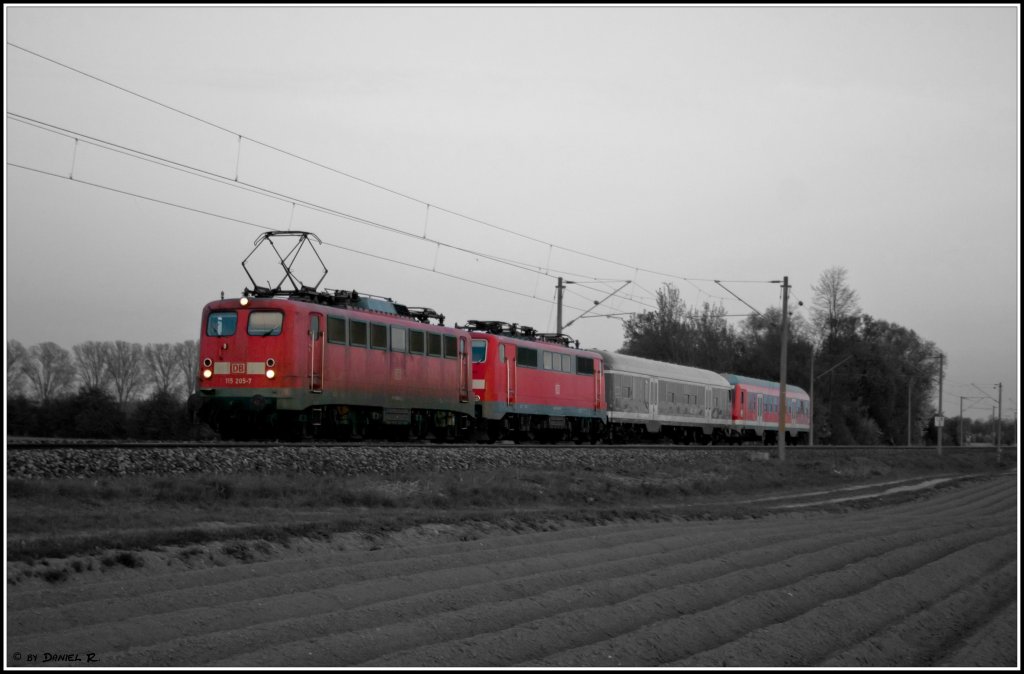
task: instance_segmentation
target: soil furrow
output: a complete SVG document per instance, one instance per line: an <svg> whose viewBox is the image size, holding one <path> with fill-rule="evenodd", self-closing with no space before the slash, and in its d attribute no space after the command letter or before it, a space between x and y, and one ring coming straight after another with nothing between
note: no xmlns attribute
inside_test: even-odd
<svg viewBox="0 0 1024 674"><path fill-rule="evenodd" d="M335 566L307 569L303 563L255 563L229 569L204 570L176 574L180 588L148 591L143 578L121 584L104 583L92 592L117 588L121 592L83 598L80 588L70 588L66 601L58 606L32 606L20 609L13 596L8 603L8 631L14 635L29 635L39 631L52 633L88 622L101 606L101 614L110 622L248 600L272 601L277 596L306 593L319 594L329 589L386 579L398 579L384 590L384 598L397 596L406 579L420 579L434 569L442 575L464 567L467 577L460 578L460 583L479 582L479 575L492 573L485 565L541 558L560 568L577 563L595 563L602 560L644 556L683 546L698 548L730 529L750 529L760 534L777 531L784 536L800 537L818 531L817 517L718 522L668 522L655 527L642 527L638 532L624 531L605 532L600 526L591 536L580 535L564 540L535 542L536 536L527 534L527 544L516 546L504 541L512 550L480 550L476 541L460 543L458 549L443 545L444 554L432 555L430 550L408 549L406 556L379 561L365 561L372 553L358 552L352 565L348 552L335 553ZM194 587L186 584L191 577L197 578ZM50 592L52 596L61 597L62 592ZM219 582L212 585L210 577L216 577Z"/></svg>
<svg viewBox="0 0 1024 674"><path fill-rule="evenodd" d="M886 626L868 639L841 653L829 657L819 664L824 667L858 667L879 665L894 667L917 667L930 666L955 650L968 634L1006 605L1012 603L1017 591L1016 564L1009 562L1001 568L996 569L957 590L951 595L915 613L896 624Z"/></svg>
<svg viewBox="0 0 1024 674"><path fill-rule="evenodd" d="M942 667L974 668L995 667L1020 668L1019 652L1018 611L1018 602L1015 598L994 615L988 616L988 620L960 642L954 651L944 656L935 666Z"/></svg>
<svg viewBox="0 0 1024 674"><path fill-rule="evenodd" d="M978 542L885 580L879 580L864 590L818 603L812 608L788 619L765 622L764 626L721 646L675 662L674 666L694 667L751 666L808 666L840 648L858 643L873 633L970 584L992 569L1000 567L1013 557L1013 533ZM814 639L808 639L803 635L814 635Z"/></svg>
<svg viewBox="0 0 1024 674"><path fill-rule="evenodd" d="M898 565L914 564L962 545L965 534L959 531L942 537L920 536L910 533L861 539L805 553L786 556L782 559L735 570L723 568L720 575L700 581L638 592L613 604L605 604L592 608L573 609L519 624L503 630L484 633L463 640L480 659L467 664L475 666L506 666L532 660L527 666L591 666L608 663L605 659L563 662L559 657L547 657L567 649L603 642L631 632L649 623L707 610L758 593L800 582L807 577L846 567L854 560L872 559L909 538L919 541L909 549L892 556ZM361 664L365 666L408 666L414 663L439 666L447 657L452 644L436 644L427 647L391 654ZM806 593L800 600L806 603L816 601L814 595ZM986 536L981 532L971 532L968 536L973 539ZM532 641L530 648L526 650L519 644Z"/></svg>
<svg viewBox="0 0 1024 674"><path fill-rule="evenodd" d="M251 577L269 577L335 568L342 562L356 573L362 568L368 574L388 563L406 564L411 558L420 559L464 554L468 545L483 553L493 553L496 558L506 558L532 546L543 547L556 551L562 547L571 548L576 540L606 540L610 546L637 541L646 541L673 534L670 523L631 522L623 524L577 527L567 527L563 530L489 536L478 540L367 550L336 549L326 553L301 553L302 564L297 566L293 558L264 561L249 565ZM64 586L61 598L54 598L52 588L30 589L15 586L9 588L8 609L13 610L51 606L65 607L74 603L123 597L133 598L140 594L217 585L238 581L238 569L232 566L189 570L144 578L120 577L91 582L77 586ZM372 537L360 536L368 541Z"/></svg>
<svg viewBox="0 0 1024 674"><path fill-rule="evenodd" d="M67 582L42 586L40 576L7 587L7 644L11 653L96 653L102 667L280 666L459 667L476 666L804 666L1012 666L1017 657L1017 478L1010 474L940 486L898 503L854 503L740 519L643 521L591 526L550 523L555 530L514 533L483 523L373 535L347 534L272 550L273 559L213 568L191 568L172 553L148 553L161 565L71 576Z"/></svg>
<svg viewBox="0 0 1024 674"><path fill-rule="evenodd" d="M723 568L733 568L791 554L794 547L819 548L830 543L827 537L801 541L775 534L748 538L749 549L737 552L733 543L722 541L702 546L687 546L690 542L685 535L679 539L679 548L651 555L584 565L574 568L503 578L474 585L464 585L311 617L312 606L298 606L302 618L266 626L243 625L235 634L211 635L233 644L216 646L222 657L230 651L248 648L266 648L268 643L239 644L237 640L249 641L244 633L247 628L267 634L271 644L281 642L288 638L309 640L315 636L388 625L398 616L403 620L430 618L434 621L427 633L432 639L439 628L438 622L457 618L460 624L475 629L489 622L523 618L517 611L551 611L551 606L544 600L545 594L554 594L570 607L615 597L619 587L624 598L635 594L638 586L652 589L689 579L691 582L720 573ZM177 640L172 644L161 644L145 654L136 652L137 657L160 658L173 653L178 646L187 646L192 653L210 650L192 640L186 644ZM856 540L857 535L834 534L832 543ZM491 605L502 604L506 607L495 616L487 615ZM484 613L482 617L465 617L467 608L471 613ZM275 606L275 615L281 614L281 607ZM209 644L210 636L199 640ZM231 606L231 614L241 613ZM577 594L565 594L571 588ZM406 643L413 637L405 634Z"/></svg>

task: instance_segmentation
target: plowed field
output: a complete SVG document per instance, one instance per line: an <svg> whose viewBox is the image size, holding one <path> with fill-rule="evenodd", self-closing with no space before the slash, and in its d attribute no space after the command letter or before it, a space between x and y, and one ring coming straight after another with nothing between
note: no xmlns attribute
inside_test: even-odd
<svg viewBox="0 0 1024 674"><path fill-rule="evenodd" d="M26 583L8 587L7 666L68 665L115 667L271 666L288 667L413 667L802 666L1017 666L1018 554L1016 475L1003 475L947 484L900 503L836 512L779 509L776 515L741 520L634 522L437 542L438 537L412 537L373 549L337 549L337 544L243 564L207 568L127 569L61 584Z"/></svg>

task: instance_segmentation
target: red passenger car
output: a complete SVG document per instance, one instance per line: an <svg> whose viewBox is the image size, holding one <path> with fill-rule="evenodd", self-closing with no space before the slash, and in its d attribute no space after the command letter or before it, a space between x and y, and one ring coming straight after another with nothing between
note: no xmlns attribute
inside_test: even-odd
<svg viewBox="0 0 1024 674"><path fill-rule="evenodd" d="M376 435L453 439L470 427L473 413L468 334L462 330L427 323L428 317L440 318L428 310L411 310L390 301L341 291L307 291L215 301L204 307L199 345L200 365L197 392L200 416L227 437L278 436L366 437Z"/></svg>
<svg viewBox="0 0 1024 674"><path fill-rule="evenodd" d="M599 354L570 347L568 338L538 334L531 329L499 322L471 321L466 327L471 331L473 387L478 422L491 440L501 439L555 441L566 439L594 442L600 437L608 417L604 398L603 363Z"/></svg>
<svg viewBox="0 0 1024 674"><path fill-rule="evenodd" d="M780 400L780 384L776 382L730 374L722 374L733 385L732 410L733 428L741 440L761 440L768 445L777 441L778 435ZM786 421L787 442L798 444L807 444L810 430L810 398L802 388L787 384L786 406L788 410Z"/></svg>

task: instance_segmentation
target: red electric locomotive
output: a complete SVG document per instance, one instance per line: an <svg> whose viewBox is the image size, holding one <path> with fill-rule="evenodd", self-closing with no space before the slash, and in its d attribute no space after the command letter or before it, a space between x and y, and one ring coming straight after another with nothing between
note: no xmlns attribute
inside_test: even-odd
<svg viewBox="0 0 1024 674"><path fill-rule="evenodd" d="M213 301L204 308L199 350L201 365L197 392L200 416L227 437L269 436L288 437L360 437L390 435L452 439L469 427L472 411L467 333L460 330L422 323L400 305L352 294L325 305L326 295L284 298L244 296L240 299Z"/></svg>
<svg viewBox="0 0 1024 674"><path fill-rule="evenodd" d="M335 437L340 439L379 436L454 439L471 429L473 409L468 332L443 326L443 317L428 309L411 309L382 298L362 296L353 291L319 291L302 285L285 292L280 283L276 289L259 288L244 291L242 298L213 301L204 308L199 346L200 365L196 396L199 417L227 437ZM313 236L300 232L268 232L261 237L293 235ZM292 278L285 262L286 277Z"/></svg>
<svg viewBox="0 0 1024 674"><path fill-rule="evenodd" d="M534 440L544 442L567 440L595 442L601 437L607 420L607 410L604 398L603 361L599 354L572 348L567 336L539 334L531 328L494 321L471 321L464 327L470 331L472 340L473 382L477 423L491 441L508 438L518 441Z"/></svg>
<svg viewBox="0 0 1024 674"><path fill-rule="evenodd" d="M729 374L722 374L733 385L732 406L733 429L741 440L762 440L766 445L777 441L779 424L780 386L777 382ZM786 406L788 410L786 421L786 440L795 444L807 444L810 430L810 398L802 388L787 384Z"/></svg>

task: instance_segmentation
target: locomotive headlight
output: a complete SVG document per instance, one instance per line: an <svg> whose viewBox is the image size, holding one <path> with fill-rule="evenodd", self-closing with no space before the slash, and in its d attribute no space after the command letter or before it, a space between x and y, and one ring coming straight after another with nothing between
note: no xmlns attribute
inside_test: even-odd
<svg viewBox="0 0 1024 674"><path fill-rule="evenodd" d="M208 369L204 369L202 373L203 378L206 379L210 379L213 375L213 374L212 370Z"/></svg>
<svg viewBox="0 0 1024 674"><path fill-rule="evenodd" d="M275 371L272 369L267 369L265 373L267 378L272 380L275 376Z"/></svg>
<svg viewBox="0 0 1024 674"><path fill-rule="evenodd" d="M249 298L247 297L242 297L240 301L241 306L247 306L249 303Z"/></svg>

